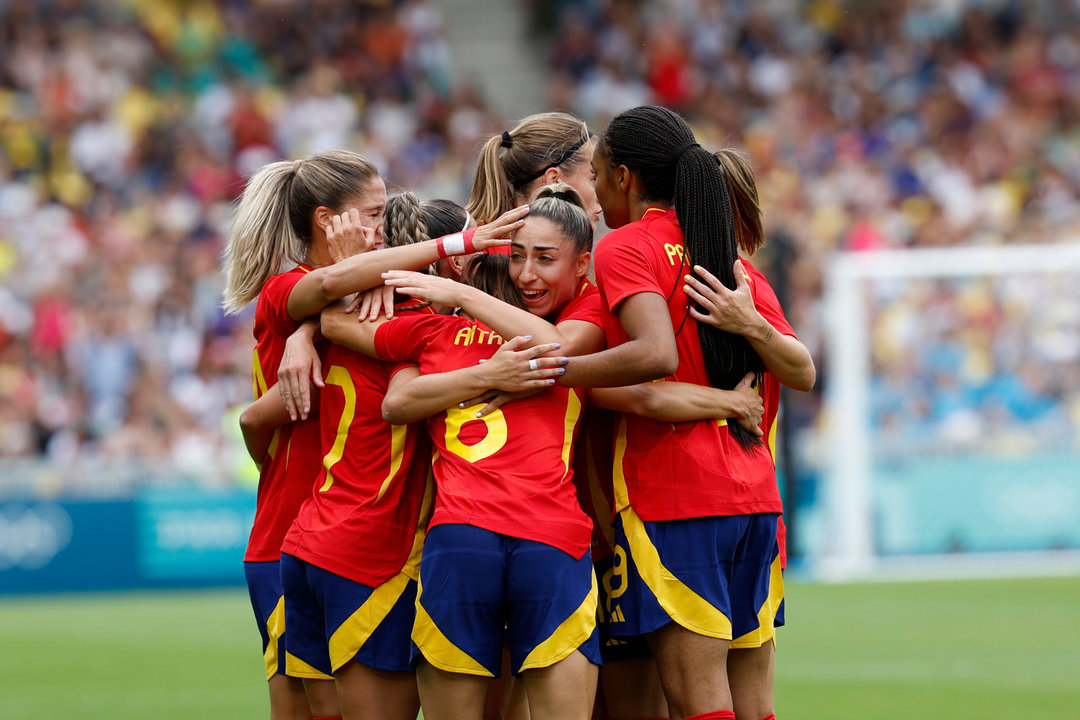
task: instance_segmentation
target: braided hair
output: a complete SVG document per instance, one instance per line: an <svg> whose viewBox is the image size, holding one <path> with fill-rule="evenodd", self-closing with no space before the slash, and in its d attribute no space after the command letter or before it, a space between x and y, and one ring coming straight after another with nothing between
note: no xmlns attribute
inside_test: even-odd
<svg viewBox="0 0 1080 720"><path fill-rule="evenodd" d="M385 247L395 247L416 243L462 231L468 217L464 208L449 200L437 199L421 203L418 197L411 192L405 191L389 199L386 206L383 227L383 235ZM428 274L435 274L434 264L425 269Z"/></svg>
<svg viewBox="0 0 1080 720"><path fill-rule="evenodd" d="M612 120L601 137L598 151L614 167L624 165L641 179L647 199L672 201L683 232L687 261L705 268L731 290L736 288L733 266L738 257L736 223L728 182L718 158L698 145L691 129L679 115L668 109L655 106L642 106L623 112ZM697 327L707 373L711 384L720 389L733 389L747 372L762 372L763 363L745 337L724 331L705 323L698 323ZM746 449L762 442L739 425L732 423L727 425L734 438Z"/></svg>

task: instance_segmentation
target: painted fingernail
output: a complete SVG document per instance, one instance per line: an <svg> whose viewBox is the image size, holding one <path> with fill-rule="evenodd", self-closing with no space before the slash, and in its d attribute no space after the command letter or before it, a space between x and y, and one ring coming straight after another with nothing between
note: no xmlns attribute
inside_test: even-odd
<svg viewBox="0 0 1080 720"><path fill-rule="evenodd" d="M559 343L557 343L555 347L555 349L561 349L561 344Z"/></svg>
<svg viewBox="0 0 1080 720"><path fill-rule="evenodd" d="M559 368L558 371L559 374L564 374L565 372L565 368Z"/></svg>

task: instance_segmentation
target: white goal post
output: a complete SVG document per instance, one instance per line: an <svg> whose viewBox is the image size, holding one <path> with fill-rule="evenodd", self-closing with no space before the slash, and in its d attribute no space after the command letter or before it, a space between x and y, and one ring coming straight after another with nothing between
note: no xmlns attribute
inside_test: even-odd
<svg viewBox="0 0 1080 720"><path fill-rule="evenodd" d="M1080 243L1057 245L1023 245L918 249L837 253L827 269L824 313L827 365L825 409L829 461L825 469L822 501L824 520L814 525L823 535L816 556L807 558L809 571L819 578L830 580L1030 574L1080 574L1080 549L1066 547L1050 551L985 553L969 552L882 556L874 550L879 541L873 484L874 468L871 404L872 368L870 289L874 284L981 278L1000 283L1005 275L1058 276L1062 273L1072 274L1080 286ZM1080 464L1075 469L1076 497L1080 503Z"/></svg>

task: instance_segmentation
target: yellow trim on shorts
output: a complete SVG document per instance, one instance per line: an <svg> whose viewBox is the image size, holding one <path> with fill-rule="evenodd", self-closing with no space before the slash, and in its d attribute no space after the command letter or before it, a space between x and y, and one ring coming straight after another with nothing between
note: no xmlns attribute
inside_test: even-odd
<svg viewBox="0 0 1080 720"><path fill-rule="evenodd" d="M325 673L310 665L286 650L286 675L290 677L333 680L333 676Z"/></svg>
<svg viewBox="0 0 1080 720"><path fill-rule="evenodd" d="M550 667L569 656L590 638L595 630L598 599L598 590L595 572L591 572L591 589L580 605L567 619L563 621L549 637L534 647L523 662L518 672L530 669Z"/></svg>
<svg viewBox="0 0 1080 720"><path fill-rule="evenodd" d="M426 660L438 669L449 672L487 677L491 678L495 675L465 652L452 643L441 631L422 605L422 586L418 584L416 607L416 616L412 632L412 640L420 650Z"/></svg>
<svg viewBox="0 0 1080 720"><path fill-rule="evenodd" d="M406 590L410 579L405 573L400 573L393 578L375 588L365 602L344 621L332 634L329 641L329 651L332 670L335 672L355 656L373 633L382 623Z"/></svg>
<svg viewBox="0 0 1080 720"><path fill-rule="evenodd" d="M643 522L631 506L620 512L631 556L638 573L669 617L683 627L697 634L727 640L732 638L731 620L718 609L687 586L664 566L657 550L647 532Z"/></svg>
<svg viewBox="0 0 1080 720"><path fill-rule="evenodd" d="M767 598L758 612L759 627L733 640L730 645L731 649L750 648L757 648L763 646L775 637L775 627L774 623L780 604L784 597L784 588L779 553L771 565L769 591Z"/></svg>
<svg viewBox="0 0 1080 720"><path fill-rule="evenodd" d="M275 608L267 619L266 624L269 640L264 655L264 660L266 668L266 676L268 680L278 673L278 657L279 639L284 636L285 626L284 596L280 596Z"/></svg>
<svg viewBox="0 0 1080 720"><path fill-rule="evenodd" d="M433 477L429 469L420 512L409 557L399 574L374 590L372 594L331 636L329 646L331 666L335 672L356 654L394 606L406 588L409 580L419 581L419 568L426 531L426 527L434 500L435 488Z"/></svg>

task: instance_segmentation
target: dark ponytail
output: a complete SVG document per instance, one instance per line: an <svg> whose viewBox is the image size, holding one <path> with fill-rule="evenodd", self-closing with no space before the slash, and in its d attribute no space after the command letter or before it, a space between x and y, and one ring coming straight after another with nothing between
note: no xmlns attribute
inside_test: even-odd
<svg viewBox="0 0 1080 720"><path fill-rule="evenodd" d="M731 290L736 288L733 266L738 257L735 216L726 178L718 158L698 145L691 129L679 115L663 107L645 106L629 110L615 117L603 133L598 151L614 166L624 165L641 178L647 200L672 201L682 230L689 265L703 266ZM711 384L720 389L733 389L747 372L762 372L763 363L745 337L720 330L705 323L698 323L697 327L707 373ZM728 427L733 437L746 449L762 442L738 424L729 423Z"/></svg>

